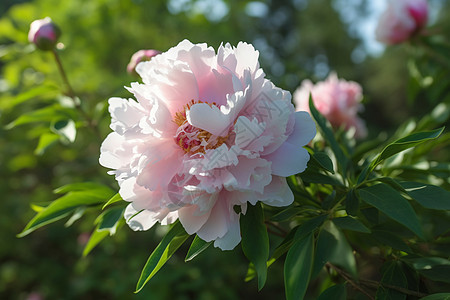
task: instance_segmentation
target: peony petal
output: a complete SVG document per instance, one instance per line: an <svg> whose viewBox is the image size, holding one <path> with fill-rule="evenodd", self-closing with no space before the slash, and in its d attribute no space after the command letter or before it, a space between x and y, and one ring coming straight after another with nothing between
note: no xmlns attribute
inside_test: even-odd
<svg viewBox="0 0 450 300"><path fill-rule="evenodd" d="M313 139L316 134L316 126L315 122L311 118L310 114L304 111L299 111L295 113L295 123L293 128L293 132L291 133L286 141L291 144L301 147L306 145Z"/></svg>
<svg viewBox="0 0 450 300"><path fill-rule="evenodd" d="M260 200L266 204L271 206L280 207L287 206L293 203L294 199L294 195L287 182L285 177L276 176L272 176L272 180L270 184L265 187L264 193Z"/></svg>
<svg viewBox="0 0 450 300"><path fill-rule="evenodd" d="M206 211L201 214L197 205L189 205L178 210L178 214L180 221L187 233L191 235L195 233L203 226L210 216L211 210Z"/></svg>
<svg viewBox="0 0 450 300"><path fill-rule="evenodd" d="M239 218L237 214L232 213L230 216L231 218L229 227L228 231L223 237L215 239L214 246L219 248L222 250L232 250L238 245L241 240Z"/></svg>
<svg viewBox="0 0 450 300"><path fill-rule="evenodd" d="M272 174L285 177L297 174L304 171L306 167L310 157L308 151L302 148L292 144L285 142L275 151L270 154L263 157L262 158L272 162Z"/></svg>

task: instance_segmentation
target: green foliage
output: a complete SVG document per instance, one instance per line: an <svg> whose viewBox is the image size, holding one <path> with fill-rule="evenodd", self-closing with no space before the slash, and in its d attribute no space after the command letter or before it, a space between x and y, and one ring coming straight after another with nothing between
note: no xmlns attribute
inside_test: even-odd
<svg viewBox="0 0 450 300"><path fill-rule="evenodd" d="M4 1L0 6L0 184L2 194L0 230L0 299L27 299L36 293L47 299L126 299L130 297L140 267L151 252L136 286L136 299L279 299L284 289L286 299L361 299L365 297L381 299L450 299L449 225L450 195L449 131L450 103L450 46L445 35L450 28L448 16L450 5L443 2L436 28L430 28L430 36L418 36L408 45L388 48L383 55L358 62L351 59L361 52L360 40L346 30L355 26L341 21L339 14L340 1L261 1L268 11L262 16L252 16L246 8L255 1L223 1L229 10L222 18L214 20L200 9L202 1L188 1L177 9L175 1L70 1ZM146 233L132 233L125 224L123 214L126 204L118 193L115 181L98 163L100 143L110 131L106 100L112 96L129 97L123 86L137 80L126 73L125 68L132 53L143 48L166 50L184 38L217 46L222 42L252 41L260 52L260 62L268 76L276 85L293 92L303 78L322 79L329 70L336 70L340 76L360 82L364 89L366 109L363 114L370 130L369 139L364 141L349 139L343 130L334 130L310 101L310 110L321 134L307 147L311 155L307 171L287 179L296 199L290 207L249 206L245 215L241 215L242 249L222 253L195 235L188 249L188 236L181 224L153 229ZM48 15L63 29L62 44L57 52L67 72L72 89L60 78L53 54L40 52L26 42L30 22ZM353 7L356 16L366 17L363 0L360 7Z"/></svg>

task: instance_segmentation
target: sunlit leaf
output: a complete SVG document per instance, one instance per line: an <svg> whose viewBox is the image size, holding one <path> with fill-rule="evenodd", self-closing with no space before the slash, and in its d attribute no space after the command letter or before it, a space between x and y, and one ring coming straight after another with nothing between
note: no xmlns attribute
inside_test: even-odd
<svg viewBox="0 0 450 300"><path fill-rule="evenodd" d="M143 269L139 279L137 285L135 293L139 292L145 285L161 268L170 258L181 245L186 241L189 236L185 231L181 223L177 221L172 227L169 231L164 237L159 244L154 250L148 259Z"/></svg>
<svg viewBox="0 0 450 300"><path fill-rule="evenodd" d="M400 184L412 198L426 208L440 210L450 210L450 192L441 188L437 186L422 183L414 182L401 182Z"/></svg>
<svg viewBox="0 0 450 300"><path fill-rule="evenodd" d="M213 242L214 241L207 242L203 240L196 235L191 245L185 258L185 262L192 260L194 258L209 247Z"/></svg>

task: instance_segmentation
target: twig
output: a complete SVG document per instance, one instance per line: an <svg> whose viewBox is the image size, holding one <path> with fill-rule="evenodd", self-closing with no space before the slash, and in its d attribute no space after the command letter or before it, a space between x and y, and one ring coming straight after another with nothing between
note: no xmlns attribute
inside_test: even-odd
<svg viewBox="0 0 450 300"><path fill-rule="evenodd" d="M361 287L345 272L343 270L328 262L327 264L326 262L326 266L334 270L348 282L356 289L358 290L372 300L374 300L376 299L372 296Z"/></svg>

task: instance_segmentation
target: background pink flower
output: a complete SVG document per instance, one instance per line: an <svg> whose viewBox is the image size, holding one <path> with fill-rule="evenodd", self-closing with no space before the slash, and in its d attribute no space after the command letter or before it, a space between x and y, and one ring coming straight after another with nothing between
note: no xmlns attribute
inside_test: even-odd
<svg viewBox="0 0 450 300"><path fill-rule="evenodd" d="M143 49L134 53L131 58L130 61L127 66L127 72L131 74L131 73L135 73L135 69L138 63L149 60L153 57L161 53L160 51L151 49Z"/></svg>
<svg viewBox="0 0 450 300"><path fill-rule="evenodd" d="M428 14L428 5L426 0L389 0L387 10L381 15L376 31L376 39L386 44L395 44L403 42L408 39L426 25Z"/></svg>
<svg viewBox="0 0 450 300"><path fill-rule="evenodd" d="M217 53L205 44L193 44L185 39L176 46L146 62L139 63L136 69L144 84L132 83L128 89L137 99L110 98L109 109L112 117L111 132L101 146L100 164L113 170L109 173L115 175L120 187L119 192L123 199L130 202L125 212L125 217L130 227L135 230L147 230L156 223L169 224L179 219L188 234L196 234L205 241L215 241L214 245L223 249L233 249L240 241L239 215L233 208L239 205L242 213L246 213L247 203L255 204L258 200L272 206L285 206L291 204L294 198L284 178L303 171L309 159L309 153L303 148L315 135L315 125L307 112L295 112L289 92L277 88L267 79L258 62L259 53L251 45L241 42L235 48L228 44L220 46Z"/></svg>
<svg viewBox="0 0 450 300"><path fill-rule="evenodd" d="M362 88L358 83L350 81L339 80L336 74L332 72L327 79L314 85L310 80L304 80L301 85L294 93L294 100L297 111L309 111L309 96L311 93L316 109L326 117L333 127L338 128L342 126L346 129L355 127L355 137L360 138L364 138L367 134L367 130L365 124L356 114L364 108L361 103L362 97Z"/></svg>

